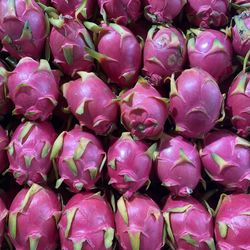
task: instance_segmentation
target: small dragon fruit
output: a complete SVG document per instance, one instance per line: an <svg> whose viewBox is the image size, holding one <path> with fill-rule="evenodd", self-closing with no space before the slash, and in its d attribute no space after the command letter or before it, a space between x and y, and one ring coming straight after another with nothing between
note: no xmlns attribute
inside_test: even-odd
<svg viewBox="0 0 250 250"><path fill-rule="evenodd" d="M180 13L187 1L188 0L163 0L159 1L151 0L145 0L145 7L144 11L145 13L145 17L149 20L154 23L159 23L172 21L176 16Z"/></svg>
<svg viewBox="0 0 250 250"><path fill-rule="evenodd" d="M191 197L173 199L172 197L169 197L163 209L163 215L166 223L167 233L170 241L171 249L179 249L192 250L196 249L209 250L215 250L215 245L213 237L213 219L211 214L207 211L203 205L193 198Z"/></svg>
<svg viewBox="0 0 250 250"><path fill-rule="evenodd" d="M145 44L144 49L144 66L143 71L144 75L148 77L151 84L156 86L162 84L166 79L174 73L181 71L185 63L186 57L186 40L183 34L173 27L153 26L149 31Z"/></svg>
<svg viewBox="0 0 250 250"><path fill-rule="evenodd" d="M115 24L109 24L109 26L103 23L101 28L93 24L85 22L85 25L90 28L92 27L93 31L99 31L98 46L98 52L94 52L96 51L86 48L87 52L100 63L101 67L110 80L112 82L123 88L131 87L135 84L138 79L139 72L141 64L142 50L140 45L133 33L128 29L126 27Z"/></svg>
<svg viewBox="0 0 250 250"><path fill-rule="evenodd" d="M141 0L98 0L98 3L100 8L100 12L105 20L107 18L119 24L123 25L127 25L128 23L137 21L140 18L141 14Z"/></svg>
<svg viewBox="0 0 250 250"><path fill-rule="evenodd" d="M192 67L198 67L206 71L213 76L216 80L220 82L226 79L233 72L232 63L232 59L233 51L230 39L226 35L219 31L208 29L209 30L201 31L197 30L197 37L194 37L188 40L188 55L191 68Z"/></svg>
<svg viewBox="0 0 250 250"><path fill-rule="evenodd" d="M230 189L242 191L246 191L250 185L249 178L250 180L250 144L248 141L241 138L226 130L220 130L222 131L213 132L208 135L205 139L203 148L201 152L201 159L204 167L207 173L211 179L225 186Z"/></svg>
<svg viewBox="0 0 250 250"><path fill-rule="evenodd" d="M93 73L82 72L78 72L81 78L68 82L63 85L63 94L67 101L69 106L70 111L72 112L79 121L81 125L86 127L92 130L97 134L103 135L112 132L116 126L118 115L118 103L115 101L116 97L112 92L110 88L99 78Z"/></svg>
<svg viewBox="0 0 250 250"><path fill-rule="evenodd" d="M135 87L121 94L120 99L121 117L121 121L125 128L133 135L140 139L158 139L161 135L164 129L164 125L166 120L168 116L168 100L160 95L160 93L145 80L141 78L135 86Z"/></svg>
<svg viewBox="0 0 250 250"><path fill-rule="evenodd" d="M55 193L48 188L44 188L34 183L30 188L24 188L17 194L12 203L9 211L8 228L8 233L11 241L17 250L25 249L36 250L52 250L56 249L57 241L58 240L57 223L61 214L61 204Z"/></svg>
<svg viewBox="0 0 250 250"><path fill-rule="evenodd" d="M149 147L143 142L134 140L129 133L123 133L121 137L109 148L108 153L108 174L110 178L109 184L111 184L114 188L123 193L126 198L129 198L149 180L149 176L151 171L153 154L156 148L156 143Z"/></svg>
<svg viewBox="0 0 250 250"><path fill-rule="evenodd" d="M51 160L54 160L58 169L60 177L57 182L56 187L60 186L62 182L65 182L69 187L71 191L76 192L81 191L83 187L88 190L94 187L95 183L97 182L100 177L101 172L106 159L106 155L100 142L95 136L87 132L83 132L79 126L76 126L74 129L68 132L65 131L61 133L55 141L51 153Z"/></svg>
<svg viewBox="0 0 250 250"><path fill-rule="evenodd" d="M34 122L26 122L19 125L15 131L11 139L10 143L8 147L8 156L10 164L9 170L13 173L17 183L21 185L27 182L28 184L35 183L40 183L46 181L46 176L49 171L51 166L50 157L50 152L55 139L56 139L56 134L52 125L47 122L36 123Z"/></svg>
<svg viewBox="0 0 250 250"><path fill-rule="evenodd" d="M119 244L121 249L134 250L160 250L164 244L163 219L161 212L157 204L151 199L149 197L138 194L129 200L127 200L122 197L118 200L117 205L118 208L115 217L116 228L116 232Z"/></svg>
<svg viewBox="0 0 250 250"><path fill-rule="evenodd" d="M91 250L95 249L102 250L111 250L112 248L115 233L114 216L113 212L110 206L100 194L86 193L80 193L73 196L68 202L64 208L59 224L59 231L61 242L61 249L73 250L82 250L80 249Z"/></svg>
<svg viewBox="0 0 250 250"><path fill-rule="evenodd" d="M84 26L78 21L72 19L64 18L62 22L58 27L53 27L49 37L49 43L53 57L54 57L54 61L62 70L66 74L70 76L74 76L77 71L90 71L93 69L94 65L93 59L87 53L85 48L87 47L94 48L91 38L88 32Z"/></svg>
<svg viewBox="0 0 250 250"><path fill-rule="evenodd" d="M158 176L164 186L165 186L170 190L172 194L181 196L185 196L190 195L198 184L201 179L201 164L199 154L195 146L180 136L171 137L165 134L161 139L159 147L159 151L158 155L156 159L157 161L156 165Z"/></svg>
<svg viewBox="0 0 250 250"><path fill-rule="evenodd" d="M195 25L202 28L216 27L220 27L226 25L228 22L229 2L231 1L227 0L198 0L200 1L194 0L188 0L186 11L187 16L190 22Z"/></svg>
<svg viewBox="0 0 250 250"><path fill-rule="evenodd" d="M0 126L0 173L1 173L5 170L8 165L8 162L6 148L7 147L9 143L9 139L5 130Z"/></svg>
<svg viewBox="0 0 250 250"><path fill-rule="evenodd" d="M215 223L215 236L217 244L218 250L229 249L249 249L250 239L248 233L250 229L250 208L249 210L250 204L250 194L234 194L232 195L222 195L217 207Z"/></svg>
<svg viewBox="0 0 250 250"><path fill-rule="evenodd" d="M57 71L51 70L49 63L45 60L41 59L40 63L28 57L25 57L20 60L16 67L14 71L9 75L7 85L8 85L9 95L15 106L14 114L20 114L24 115L27 119L32 120L44 120L48 119L57 104L57 100L59 95L59 76Z"/></svg>
<svg viewBox="0 0 250 250"><path fill-rule="evenodd" d="M198 68L193 68L183 71L176 81L172 78L171 84L170 101L170 112L176 124L176 131L186 137L195 138L201 138L214 127L217 122L223 120L223 116L218 120L223 101L223 97L218 86L218 85L213 77L203 70Z"/></svg>
<svg viewBox="0 0 250 250"><path fill-rule="evenodd" d="M2 244L4 236L5 223L7 215L8 215L8 210L7 210L5 205L2 199L0 197L0 249L2 249Z"/></svg>
<svg viewBox="0 0 250 250"><path fill-rule="evenodd" d="M48 23L44 14L42 10L34 0L0 0L0 39L2 42L4 49L10 53L12 57L20 58L28 56L36 59L40 57L44 49L45 41L49 31Z"/></svg>

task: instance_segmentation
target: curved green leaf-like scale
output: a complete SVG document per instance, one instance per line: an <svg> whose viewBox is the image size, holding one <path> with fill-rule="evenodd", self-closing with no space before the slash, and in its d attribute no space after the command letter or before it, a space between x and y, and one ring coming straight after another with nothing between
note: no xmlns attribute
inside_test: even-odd
<svg viewBox="0 0 250 250"><path fill-rule="evenodd" d="M78 209L79 208L72 208L66 211L67 220L67 223L64 235L65 235L66 238L70 237L69 236L73 221L76 213Z"/></svg>
<svg viewBox="0 0 250 250"><path fill-rule="evenodd" d="M219 167L220 168L220 172L222 172L225 168L233 166L231 165L221 157L217 154L215 153L211 153L211 157L214 161Z"/></svg>
<svg viewBox="0 0 250 250"><path fill-rule="evenodd" d="M50 158L51 160L55 159L58 155L63 146L63 142L64 136L66 133L67 132L62 132L57 138L54 143L52 148Z"/></svg>
<svg viewBox="0 0 250 250"><path fill-rule="evenodd" d="M199 245L199 243L195 240L191 234L187 234L181 237L181 239L182 239L188 243L189 244L195 247L198 247Z"/></svg>
<svg viewBox="0 0 250 250"><path fill-rule="evenodd" d="M108 166L109 166L114 170L116 170L116 159L114 158L113 160L109 161Z"/></svg>
<svg viewBox="0 0 250 250"><path fill-rule="evenodd" d="M123 219L126 225L127 224L128 226L129 220L127 210L125 201L123 197L122 197L118 200L117 205L117 207L119 212Z"/></svg>
<svg viewBox="0 0 250 250"><path fill-rule="evenodd" d="M47 157L51 149L51 147L50 143L46 142L45 141L41 154L41 158L43 159Z"/></svg>
<svg viewBox="0 0 250 250"><path fill-rule="evenodd" d="M25 197L22 203L20 209L20 213L24 208L25 210L25 208L29 201L32 197L35 194L39 192L42 188L40 185L34 183L29 189L25 196Z"/></svg>
<svg viewBox="0 0 250 250"><path fill-rule="evenodd" d="M218 222L220 236L223 238L226 238L228 230L228 227L226 223L222 222Z"/></svg>
<svg viewBox="0 0 250 250"><path fill-rule="evenodd" d="M25 125L24 125L22 130L18 138L21 142L24 138L30 131L35 124L32 122L26 122Z"/></svg>
<svg viewBox="0 0 250 250"><path fill-rule="evenodd" d="M10 213L9 216L8 222L8 226L10 234L10 236L14 239L16 238L17 224L16 226L17 222L17 217L18 213Z"/></svg>
<svg viewBox="0 0 250 250"><path fill-rule="evenodd" d="M71 65L73 63L74 49L74 45L70 44L65 44L62 48L65 60L66 60L67 64Z"/></svg>
<svg viewBox="0 0 250 250"><path fill-rule="evenodd" d="M140 238L141 232L132 232L130 231L128 232L129 236L132 249L133 250L140 250Z"/></svg>
<svg viewBox="0 0 250 250"><path fill-rule="evenodd" d="M39 243L39 239L40 241L41 236L30 236L29 239L30 250L37 250L38 245Z"/></svg>
<svg viewBox="0 0 250 250"><path fill-rule="evenodd" d="M78 172L76 164L73 158L68 158L70 159L65 159L65 161L67 164L70 170L74 176L77 176Z"/></svg>
<svg viewBox="0 0 250 250"><path fill-rule="evenodd" d="M90 142L91 141L85 138L81 138L79 143L74 153L74 157L73 155L74 160L79 160L81 158L85 151L87 147Z"/></svg>
<svg viewBox="0 0 250 250"><path fill-rule="evenodd" d="M105 231L104 236L104 240L105 248L108 249L112 247L114 238L115 232L114 228L110 228L112 227L108 228Z"/></svg>
<svg viewBox="0 0 250 250"><path fill-rule="evenodd" d="M96 178L98 170L97 168L91 168L93 169L89 169L89 173L92 180Z"/></svg>
<svg viewBox="0 0 250 250"><path fill-rule="evenodd" d="M29 21L26 21L24 26L22 32L20 39L21 40L31 40L32 38L32 31L31 27L29 23Z"/></svg>

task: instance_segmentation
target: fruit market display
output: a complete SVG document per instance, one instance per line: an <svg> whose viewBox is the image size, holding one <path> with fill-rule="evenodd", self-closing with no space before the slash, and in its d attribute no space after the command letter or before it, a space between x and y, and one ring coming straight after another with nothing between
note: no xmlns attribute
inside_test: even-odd
<svg viewBox="0 0 250 250"><path fill-rule="evenodd" d="M250 12L250 0L7 0L0 0L0 249L7 250L240 250L250 250Z"/></svg>

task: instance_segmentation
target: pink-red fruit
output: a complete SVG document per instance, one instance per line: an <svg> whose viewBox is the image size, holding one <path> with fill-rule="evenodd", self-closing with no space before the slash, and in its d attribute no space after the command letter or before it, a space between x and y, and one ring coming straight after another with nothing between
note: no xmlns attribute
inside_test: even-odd
<svg viewBox="0 0 250 250"><path fill-rule="evenodd" d="M4 236L5 227L6 223L6 219L8 214L8 210L7 210L5 205L2 199L0 197L0 249L2 249L2 244Z"/></svg>
<svg viewBox="0 0 250 250"><path fill-rule="evenodd" d="M1 173L5 170L8 165L8 162L6 148L7 147L9 143L9 139L7 135L7 133L0 125L0 173Z"/></svg>

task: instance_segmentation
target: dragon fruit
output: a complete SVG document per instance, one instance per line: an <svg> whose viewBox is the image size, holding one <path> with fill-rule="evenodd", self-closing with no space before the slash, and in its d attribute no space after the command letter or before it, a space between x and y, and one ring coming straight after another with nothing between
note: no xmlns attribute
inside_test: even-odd
<svg viewBox="0 0 250 250"><path fill-rule="evenodd" d="M159 147L159 152L157 157L157 161L156 165L158 176L164 186L165 186L170 190L172 194L181 196L185 196L190 195L198 184L201 179L201 164L199 154L195 146L180 136L171 137L165 134L161 139Z"/></svg>
<svg viewBox="0 0 250 250"><path fill-rule="evenodd" d="M220 27L226 25L228 22L229 0L198 0L200 1L192 0L188 0L186 11L187 16L190 22L195 25L203 28L216 27Z"/></svg>
<svg viewBox="0 0 250 250"><path fill-rule="evenodd" d="M56 134L52 125L47 122L36 123L34 122L26 122L20 124L15 131L8 147L8 157L10 164L9 170L13 173L14 179L15 177L17 183L21 185L27 182L28 184L37 183L41 183L47 180L47 174L49 171L51 166L50 157L50 152L55 139L56 139Z"/></svg>
<svg viewBox="0 0 250 250"><path fill-rule="evenodd" d="M235 194L233 195L222 195L217 208L217 212L215 222L215 236L217 243L218 249L248 249L250 244L250 238L248 237L248 233L250 229L250 219L249 215L250 211L249 209L250 205L250 194Z"/></svg>
<svg viewBox="0 0 250 250"><path fill-rule="evenodd" d="M161 135L164 129L164 125L166 120L168 116L168 100L160 95L160 93L145 80L141 78L135 86L135 87L121 94L120 99L121 117L121 121L125 128L133 135L140 139L158 139Z"/></svg>
<svg viewBox="0 0 250 250"><path fill-rule="evenodd" d="M141 1L139 0L98 0L98 3L100 8L100 12L105 20L107 18L119 24L123 25L127 25L128 23L137 21L140 18L141 14Z"/></svg>
<svg viewBox="0 0 250 250"><path fill-rule="evenodd" d="M94 187L95 184L98 180L106 159L106 155L99 140L93 135L87 132L83 132L79 126L76 126L74 129L68 132L65 131L61 133L55 141L51 153L51 159L55 161L60 177L57 182L56 186L59 187L63 181L68 185L71 191L76 192L81 191L83 187L88 190Z"/></svg>
<svg viewBox="0 0 250 250"><path fill-rule="evenodd" d="M30 188L24 188L17 194L12 203L9 211L8 232L10 239L16 250L24 249L37 250L54 250L56 247L58 238L57 225L57 221L59 220L61 213L61 204L58 198L54 192L47 188L44 188L34 183Z"/></svg>
<svg viewBox="0 0 250 250"><path fill-rule="evenodd" d="M120 247L120 249L135 250L143 249L144 250L160 250L164 244L163 219L161 212L157 204L151 199L149 197L138 194L129 200L127 200L122 197L118 200L117 205L118 209L115 215L116 233Z"/></svg>
<svg viewBox="0 0 250 250"><path fill-rule="evenodd" d="M8 161L6 151L6 147L8 146L9 140L9 139L5 130L0 126L0 173L1 173L5 170L8 165Z"/></svg>
<svg viewBox="0 0 250 250"><path fill-rule="evenodd" d="M81 78L68 82L63 85L63 94L67 101L69 106L70 111L72 112L79 121L81 125L86 127L92 130L97 134L103 135L112 132L116 126L118 115L118 103L115 101L116 97L112 92L110 88L99 78L93 73L82 72L78 72Z"/></svg>
<svg viewBox="0 0 250 250"><path fill-rule="evenodd" d="M109 205L105 200L100 194L86 193L80 193L73 196L68 202L64 208L59 224L59 231L61 242L61 249L74 250L80 249L91 250L96 249L101 250L112 249L113 242L115 230L114 219L113 211Z"/></svg>
<svg viewBox="0 0 250 250"><path fill-rule="evenodd" d="M189 39L188 44L188 55L191 68L192 67L198 67L206 71L210 74L219 82L221 82L227 78L233 72L232 63L232 59L233 51L230 39L226 35L219 31L209 29L209 30L202 31L196 30L198 36Z"/></svg>
<svg viewBox="0 0 250 250"><path fill-rule="evenodd" d="M121 137L109 148L108 153L108 174L110 178L109 184L122 193L124 193L124 197L129 198L148 181L152 165L152 159L154 156L154 152L156 148L156 143L149 147L143 142L134 140L129 133L123 133Z"/></svg>
<svg viewBox="0 0 250 250"><path fill-rule="evenodd" d="M151 0L144 0L145 4L144 13L145 11L145 17L149 20L154 23L158 22L159 23L172 21L176 16L180 13L187 1L188 0L174 0L176 1L170 0L163 0L159 1Z"/></svg>
<svg viewBox="0 0 250 250"><path fill-rule="evenodd" d="M8 210L7 210L5 205L2 199L0 197L0 249L2 249L2 245L4 233L5 225L5 221L8 214Z"/></svg>
<svg viewBox="0 0 250 250"><path fill-rule="evenodd" d="M153 26L149 31L145 44L144 49L144 66L143 71L144 75L148 77L151 84L157 86L161 84L165 81L167 77L171 76L173 73L180 72L183 68L186 58L186 40L183 34L176 29L172 27L157 26Z"/></svg>
<svg viewBox="0 0 250 250"><path fill-rule="evenodd" d="M196 249L209 250L215 250L215 245L213 237L213 219L211 214L207 211L203 205L193 198L191 197L173 199L173 198L169 196L163 209L163 215L166 223L167 233L170 241L171 249L179 249L192 250Z"/></svg>
<svg viewBox="0 0 250 250"><path fill-rule="evenodd" d="M20 58L28 56L36 59L40 57L44 49L45 41L49 31L48 23L44 14L42 10L34 0L0 0L0 39L2 42L4 49L10 53L12 57Z"/></svg>
<svg viewBox="0 0 250 250"><path fill-rule="evenodd" d="M101 28L91 23L85 22L85 25L94 31L99 31L98 44L98 52L95 51L88 48L86 48L87 52L100 63L101 67L106 75L108 76L109 80L117 85L122 88L132 87L138 79L139 72L141 64L142 50L140 45L133 33L128 29L126 27L115 24L109 24L109 26L103 23Z"/></svg>
<svg viewBox="0 0 250 250"><path fill-rule="evenodd" d="M195 138L201 138L214 127L217 122L223 120L223 115L219 120L220 111L223 101L223 97L218 86L218 85L213 77L203 70L198 68L194 68L183 71L176 81L172 78L171 84L170 101L170 112L176 124L176 131L186 137Z"/></svg>
<svg viewBox="0 0 250 250"><path fill-rule="evenodd" d="M16 67L14 71L9 75L7 85L8 85L9 95L15 106L14 114L20 114L24 115L26 119L33 120L44 120L48 119L57 104L57 100L59 95L59 75L57 71L51 70L49 63L45 60L41 59L40 63L28 57L25 57L20 60Z"/></svg>
<svg viewBox="0 0 250 250"><path fill-rule="evenodd" d="M203 148L201 152L201 159L205 169L210 178L215 181L223 185L229 189L239 191L246 191L250 185L249 178L250 180L250 143L246 140L228 131L224 130L219 131L210 133L205 139Z"/></svg>
<svg viewBox="0 0 250 250"><path fill-rule="evenodd" d="M58 27L53 27L49 37L49 43L53 57L54 57L54 61L62 70L66 74L70 76L74 76L77 71L90 71L93 69L94 65L93 59L89 56L85 49L87 47L94 48L90 35L86 29L79 21L67 18L64 18L62 22Z"/></svg>

